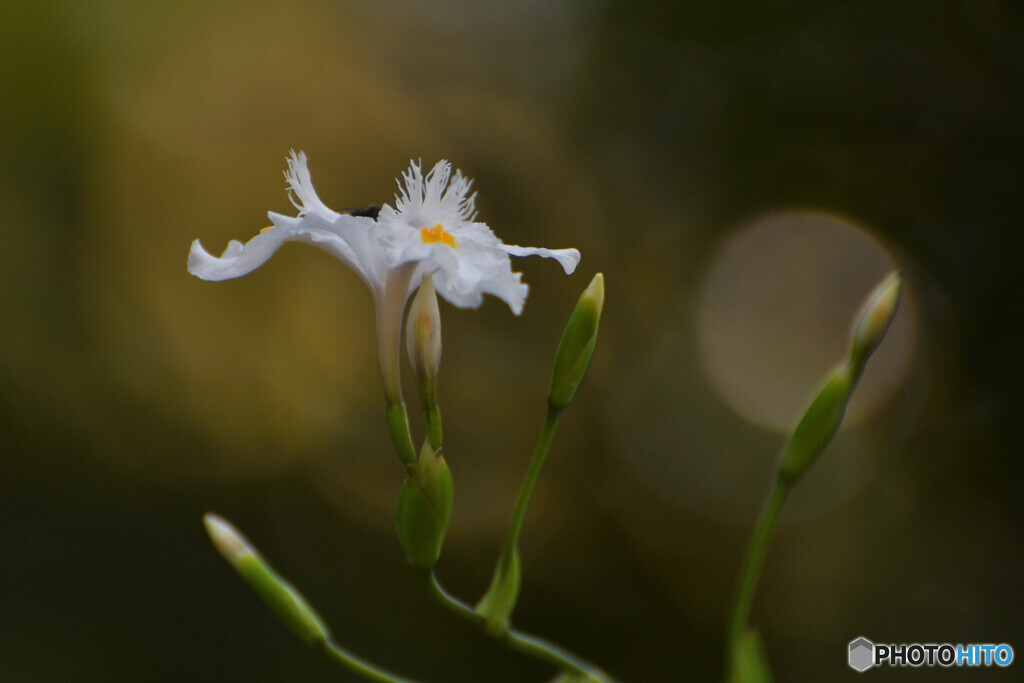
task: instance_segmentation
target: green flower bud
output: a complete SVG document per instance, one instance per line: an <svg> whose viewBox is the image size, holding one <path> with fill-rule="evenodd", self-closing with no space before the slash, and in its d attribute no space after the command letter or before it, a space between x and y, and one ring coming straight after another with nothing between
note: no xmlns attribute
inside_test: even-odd
<svg viewBox="0 0 1024 683"><path fill-rule="evenodd" d="M888 330L896 314L902 291L903 277L901 273L891 272L870 294L860 312L854 327L851 351L851 361L861 367L877 348Z"/></svg>
<svg viewBox="0 0 1024 683"><path fill-rule="evenodd" d="M859 314L853 330L850 354L846 363L833 371L803 416L783 449L778 472L781 479L791 484L806 473L837 432L845 414L845 410L862 375L867 360L879 345L895 316L901 292L902 276L898 273L891 273L869 296Z"/></svg>
<svg viewBox="0 0 1024 683"><path fill-rule="evenodd" d="M204 524L214 546L243 579L251 586L260 597L292 631L308 643L325 642L330 638L328 631L321 618L298 591L276 573L247 540L231 524L214 514L209 513L204 516Z"/></svg>
<svg viewBox="0 0 1024 683"><path fill-rule="evenodd" d="M510 555L502 555L499 561L488 590L475 607L475 611L485 619L485 628L491 635L498 635L508 630L510 618L517 602L521 583L521 571L518 551L513 549Z"/></svg>
<svg viewBox="0 0 1024 683"><path fill-rule="evenodd" d="M409 360L416 382L428 439L435 450L441 447L442 440L442 428L436 396L437 376L441 360L441 324L436 295L431 274L425 274L411 305L408 315L406 337Z"/></svg>
<svg viewBox="0 0 1024 683"><path fill-rule="evenodd" d="M439 557L452 510L453 486L449 469L443 457L434 451L428 442L424 447L416 464L412 466L399 495L396 517L396 531L410 565L421 570L431 570Z"/></svg>
<svg viewBox="0 0 1024 683"><path fill-rule="evenodd" d="M565 328L557 350L548 397L550 407L558 412L568 406L587 371L595 348L599 323L604 301L604 282L602 273L597 273L582 294Z"/></svg>
<svg viewBox="0 0 1024 683"><path fill-rule="evenodd" d="M806 411L784 447L779 467L779 475L788 482L793 483L806 472L831 440L840 425L857 379L852 373L850 365L846 365L833 372L819 393Z"/></svg>

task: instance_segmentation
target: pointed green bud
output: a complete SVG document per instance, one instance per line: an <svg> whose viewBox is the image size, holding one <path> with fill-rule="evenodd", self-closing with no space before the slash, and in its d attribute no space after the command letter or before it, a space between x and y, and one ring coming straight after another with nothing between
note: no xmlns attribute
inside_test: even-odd
<svg viewBox="0 0 1024 683"><path fill-rule="evenodd" d="M789 483L795 482L807 471L834 436L840 425L857 379L852 373L850 365L845 365L834 371L806 411L784 447L779 468L779 475Z"/></svg>
<svg viewBox="0 0 1024 683"><path fill-rule="evenodd" d="M847 407L870 355L876 350L895 316L902 286L902 275L892 272L870 295L861 309L853 329L850 355L846 363L833 371L801 419L784 448L779 466L779 477L790 485L806 473L839 429Z"/></svg>
<svg viewBox="0 0 1024 683"><path fill-rule="evenodd" d="M437 377L441 360L441 320L435 291L430 274L425 274L408 312L406 336L409 360L416 382L424 417L424 422L430 444L435 450L441 447L442 439L442 428L436 395Z"/></svg>
<svg viewBox="0 0 1024 683"><path fill-rule="evenodd" d="M521 572L518 551L513 549L510 555L502 555L499 561L488 590L475 607L475 611L485 619L485 630L492 635L498 635L508 630L510 618L518 599L521 581Z"/></svg>
<svg viewBox="0 0 1024 683"><path fill-rule="evenodd" d="M211 540L216 548L241 577L246 581L283 622L301 638L308 643L325 642L330 638L328 631L321 618L298 591L276 573L242 534L237 531L231 524L214 514L209 513L204 516L204 524Z"/></svg>
<svg viewBox="0 0 1024 683"><path fill-rule="evenodd" d="M862 366L877 348L888 330L896 314L902 291L903 277L901 273L891 272L875 289L869 296L858 315L854 328L851 350L851 361L857 365Z"/></svg>
<svg viewBox="0 0 1024 683"><path fill-rule="evenodd" d="M568 406L587 371L595 348L599 323L604 301L604 281L602 273L597 273L581 296L567 324L557 349L548 398L550 407L559 412Z"/></svg>
<svg viewBox="0 0 1024 683"><path fill-rule="evenodd" d="M434 566L440 554L452 510L453 486L449 469L443 457L434 451L428 442L424 446L416 464L412 466L400 492L396 515L396 531L409 564L418 569L429 570Z"/></svg>

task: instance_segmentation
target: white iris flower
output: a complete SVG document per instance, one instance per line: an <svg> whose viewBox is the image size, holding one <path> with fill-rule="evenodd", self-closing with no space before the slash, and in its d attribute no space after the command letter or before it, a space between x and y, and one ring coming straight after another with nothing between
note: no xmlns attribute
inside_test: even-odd
<svg viewBox="0 0 1024 683"><path fill-rule="evenodd" d="M524 247L503 244L485 223L475 222L474 195L468 195L472 182L457 171L451 179L451 164L440 160L424 178L418 163L412 162L408 171L403 174L404 188L400 183L394 209L387 204L381 209L378 220L382 238L388 246L388 260L392 267L411 261L431 265L424 272L434 272L433 282L440 295L458 307L479 307L484 293L492 294L504 300L516 315L520 314L529 288L521 280L521 273L513 273L509 256L537 255L556 259L568 275L573 272L580 259L579 250Z"/></svg>
<svg viewBox="0 0 1024 683"><path fill-rule="evenodd" d="M432 274L437 293L458 307L478 307L485 292L503 299L515 314L520 315L529 287L521 281L521 273L512 273L510 256L537 255L556 259L568 275L574 271L581 254L575 249L549 249L504 245L484 223L474 222L474 195L468 195L472 183L457 170L453 179L449 162L439 161L425 177L418 163L412 162L399 185L394 208L385 204L376 218L334 212L319 199L313 187L304 153L291 153L285 173L292 202L299 211L297 218L267 212L272 224L244 244L232 239L221 257L209 255L198 239L193 242L188 262L188 272L204 280L218 281L244 276L265 263L284 242L303 241L323 249L353 269L368 286L374 298L377 316L378 348L388 402L400 401L399 362L401 319L408 297L419 285L423 274Z"/></svg>

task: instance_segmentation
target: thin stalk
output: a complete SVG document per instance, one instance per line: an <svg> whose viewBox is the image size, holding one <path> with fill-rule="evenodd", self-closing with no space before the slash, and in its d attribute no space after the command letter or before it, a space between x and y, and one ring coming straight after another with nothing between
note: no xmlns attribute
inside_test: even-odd
<svg viewBox="0 0 1024 683"><path fill-rule="evenodd" d="M511 628L497 634L491 633L484 629L485 621L472 607L453 596L444 589L433 572L425 572L422 576L431 596L444 607L453 613L473 623L490 636L511 649L551 665L560 671L571 673L578 676L587 676L600 683L614 683L614 679L595 665L555 644L533 635Z"/></svg>
<svg viewBox="0 0 1024 683"><path fill-rule="evenodd" d="M422 572L422 576L429 592L434 599L447 609L455 614L472 622L479 626L483 626L484 620L472 607L451 595L441 585L433 571Z"/></svg>
<svg viewBox="0 0 1024 683"><path fill-rule="evenodd" d="M510 562L514 551L517 545L525 515L531 496L555 432L561 411L549 406L544 426L534 452L525 478L521 486L499 562L506 563Z"/></svg>
<svg viewBox="0 0 1024 683"><path fill-rule="evenodd" d="M546 663L559 670L600 683L614 683L614 679L595 665L556 645L536 636L511 628L506 628L497 632L486 628L486 620L469 605L451 595L442 587L432 570L421 574L430 595L444 607L455 614L473 623L487 635L515 651ZM507 571L517 545L528 504L554 435L561 410L549 406L547 417L518 496L504 546L498 561L496 572Z"/></svg>
<svg viewBox="0 0 1024 683"><path fill-rule="evenodd" d="M790 485L778 476L762 510L744 559L734 599L729 625L729 631L727 641L727 671L733 672L733 653L747 623L759 578L782 506L790 490Z"/></svg>
<svg viewBox="0 0 1024 683"><path fill-rule="evenodd" d="M325 652L335 660L354 673L368 680L380 683L417 683L412 679L408 679L386 671L352 654L331 640L323 640L322 644Z"/></svg>
<svg viewBox="0 0 1024 683"><path fill-rule="evenodd" d="M614 683L614 679L595 665L546 640L509 627L498 639L511 649L545 662L564 672L568 672L578 676L584 676L588 677L597 683Z"/></svg>

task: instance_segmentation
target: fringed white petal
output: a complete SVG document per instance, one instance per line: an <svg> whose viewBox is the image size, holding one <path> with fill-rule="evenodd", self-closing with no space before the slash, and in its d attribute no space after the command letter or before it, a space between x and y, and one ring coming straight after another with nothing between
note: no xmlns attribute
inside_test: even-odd
<svg viewBox="0 0 1024 683"><path fill-rule="evenodd" d="M414 229L428 223L432 224L441 223L448 226L471 221L475 213L475 195L468 194L473 183L458 170L452 178L450 163L442 159L424 176L419 162L411 161L409 169L402 174L402 180L398 183L399 191L395 197L395 209L385 205L381 215L389 219L404 222Z"/></svg>
<svg viewBox="0 0 1024 683"><path fill-rule="evenodd" d="M554 259L562 266L566 274L572 274L575 270L580 261L580 253L576 248L556 249L552 249L532 247L523 247L515 245L506 245L502 244L502 249L507 253L513 256L520 257L530 256L534 255Z"/></svg>
<svg viewBox="0 0 1024 683"><path fill-rule="evenodd" d="M262 266L284 242L292 241L303 242L317 246L348 265L374 290L380 288L383 265L378 262L384 255L374 250L370 233L375 224L371 218L341 215L331 224L317 212L294 218L270 212L268 216L274 227L265 230L245 243L232 240L221 257L214 257L205 250L198 239L193 242L187 267L191 274L205 280L217 281L241 277Z"/></svg>
<svg viewBox="0 0 1024 683"><path fill-rule="evenodd" d="M477 308L482 302L482 293L491 294L504 300L515 314L520 314L529 288L521 282L521 274L513 272L509 255L503 250L501 242L484 223L466 223L453 229L457 245L455 249L436 243L409 250L409 255L417 257L435 265L439 269L435 281L438 293L456 306Z"/></svg>
<svg viewBox="0 0 1024 683"><path fill-rule="evenodd" d="M473 182L445 161L438 162L425 176L419 163L412 161L399 182L394 207L383 205L377 219L338 214L322 203L313 187L305 154L292 152L288 160L287 178L291 200L299 211L298 218L268 213L274 226L245 243L231 241L221 257L214 257L205 250L197 239L193 244L188 267L191 274L207 280L222 280L239 277L261 266L286 241L300 241L318 246L348 265L368 284L376 299L408 296L425 273L433 273L437 293L458 307L479 307L484 293L502 298L516 315L521 313L529 288L521 280L521 274L512 271L510 256L538 256L555 259L569 275L579 263L580 253L575 249L553 249L504 245L485 224L472 221L475 214L475 195L470 193ZM394 283L397 272L413 273L407 292L397 293Z"/></svg>
<svg viewBox="0 0 1024 683"><path fill-rule="evenodd" d="M478 308L482 303L484 293L498 297L507 303L511 311L516 315L521 314L529 288L527 284L521 282L521 273L507 272L496 274L496 277L476 280L473 287L468 289L451 280L444 271L439 271L434 274L434 284L438 294L454 305L461 308Z"/></svg>
<svg viewBox="0 0 1024 683"><path fill-rule="evenodd" d="M286 240L282 233L273 234L274 229L256 236L244 245L236 240L231 240L221 257L216 257L207 252L198 239L193 241L188 261L188 273L207 281L220 281L240 277L251 272L265 263Z"/></svg>
<svg viewBox="0 0 1024 683"><path fill-rule="evenodd" d="M318 215L327 222L332 222L340 215L328 208L319 198L313 186L305 153L300 151L297 155L293 149L287 160L289 169L284 172L289 188L289 198L302 215L313 213Z"/></svg>

